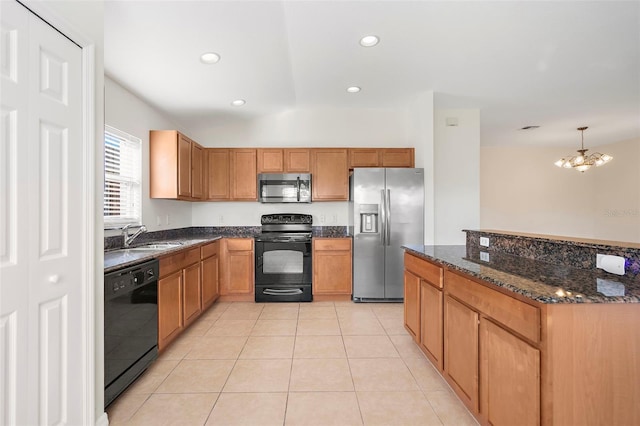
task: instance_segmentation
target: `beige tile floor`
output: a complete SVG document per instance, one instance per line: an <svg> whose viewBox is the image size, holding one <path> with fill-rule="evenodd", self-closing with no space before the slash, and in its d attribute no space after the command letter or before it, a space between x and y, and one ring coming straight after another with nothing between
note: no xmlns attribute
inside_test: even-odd
<svg viewBox="0 0 640 426"><path fill-rule="evenodd" d="M217 303L206 312L162 354L154 364L106 410L112 425L388 425L393 426L416 425L477 425L475 421L414 343L403 327L403 308L401 304L356 304L349 302L316 302L309 304Z"/></svg>

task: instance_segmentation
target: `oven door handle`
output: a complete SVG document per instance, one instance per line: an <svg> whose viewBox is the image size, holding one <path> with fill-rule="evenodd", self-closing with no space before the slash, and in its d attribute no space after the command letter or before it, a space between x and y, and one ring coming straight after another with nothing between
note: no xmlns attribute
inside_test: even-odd
<svg viewBox="0 0 640 426"><path fill-rule="evenodd" d="M263 290L263 294L268 295L278 296L283 295L298 295L303 293L302 289L297 288L295 289L275 289L267 288Z"/></svg>
<svg viewBox="0 0 640 426"><path fill-rule="evenodd" d="M300 179L301 178L297 177L297 201L300 202Z"/></svg>

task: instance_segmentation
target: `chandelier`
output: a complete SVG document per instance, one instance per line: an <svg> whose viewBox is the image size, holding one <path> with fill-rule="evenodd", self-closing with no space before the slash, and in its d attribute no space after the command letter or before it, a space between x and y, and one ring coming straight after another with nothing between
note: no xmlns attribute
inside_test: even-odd
<svg viewBox="0 0 640 426"><path fill-rule="evenodd" d="M614 158L608 155L596 152L588 155L585 153L589 150L584 148L584 131L589 127L585 127L576 128L581 132L581 149L577 150L579 154L578 156L566 157L562 158L554 163L556 166L569 169L572 168L581 172L583 172L589 169L593 166L600 166L606 164Z"/></svg>

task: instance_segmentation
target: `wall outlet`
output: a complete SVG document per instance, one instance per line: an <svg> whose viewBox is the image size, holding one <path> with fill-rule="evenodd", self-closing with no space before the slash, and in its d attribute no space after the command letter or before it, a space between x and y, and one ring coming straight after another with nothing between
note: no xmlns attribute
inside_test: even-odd
<svg viewBox="0 0 640 426"><path fill-rule="evenodd" d="M489 247L489 238L487 237L480 237L479 244L484 247Z"/></svg>
<svg viewBox="0 0 640 426"><path fill-rule="evenodd" d="M480 254L480 260L482 261L489 262L490 260L490 256L488 252L481 251Z"/></svg>
<svg viewBox="0 0 640 426"><path fill-rule="evenodd" d="M625 258L620 256L608 255L597 254L596 259L596 267L604 270L611 273L619 275L625 275Z"/></svg>
<svg viewBox="0 0 640 426"><path fill-rule="evenodd" d="M219 224L223 224L224 222L224 217L223 215L219 215L219 216L218 220Z"/></svg>
<svg viewBox="0 0 640 426"><path fill-rule="evenodd" d="M170 216L168 213L165 217L165 224L168 225L170 224Z"/></svg>
<svg viewBox="0 0 640 426"><path fill-rule="evenodd" d="M321 223L325 223L326 219L324 214L321 214L319 217L320 224Z"/></svg>
<svg viewBox="0 0 640 426"><path fill-rule="evenodd" d="M332 219L332 223L335 224L337 223L337 214L333 214Z"/></svg>
<svg viewBox="0 0 640 426"><path fill-rule="evenodd" d="M162 224L162 221L161 216L158 215L157 218L156 223L159 228Z"/></svg>

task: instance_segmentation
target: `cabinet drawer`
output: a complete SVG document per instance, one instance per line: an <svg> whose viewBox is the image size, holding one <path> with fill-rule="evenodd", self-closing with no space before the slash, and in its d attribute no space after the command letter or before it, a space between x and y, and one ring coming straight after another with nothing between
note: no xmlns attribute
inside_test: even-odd
<svg viewBox="0 0 640 426"><path fill-rule="evenodd" d="M227 251L251 251L253 248L253 239L241 238L228 238L226 244L227 242Z"/></svg>
<svg viewBox="0 0 640 426"><path fill-rule="evenodd" d="M343 238L333 239L331 238L327 239L324 238L320 239L314 239L314 250L351 250L351 240L348 238Z"/></svg>
<svg viewBox="0 0 640 426"><path fill-rule="evenodd" d="M538 308L525 303L475 282L457 274L447 271L445 275L445 288L446 292L502 324L534 342L540 342L540 313Z"/></svg>
<svg viewBox="0 0 640 426"><path fill-rule="evenodd" d="M438 288L443 288L443 268L405 252L404 259L404 265L406 269L421 277L423 279L430 284Z"/></svg>
<svg viewBox="0 0 640 426"><path fill-rule="evenodd" d="M177 253L166 256L159 259L159 269L160 277L163 277L173 272L183 268L200 260L200 247L196 247L191 249L186 249Z"/></svg>
<svg viewBox="0 0 640 426"><path fill-rule="evenodd" d="M219 253L219 245L218 241L216 241L211 243L201 246L201 259L204 259L212 256Z"/></svg>

